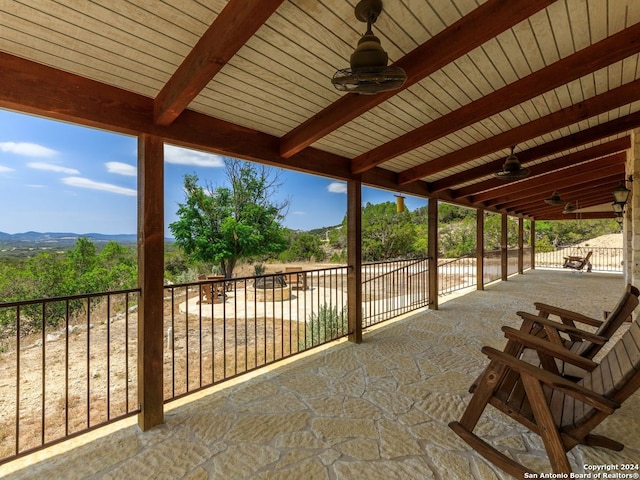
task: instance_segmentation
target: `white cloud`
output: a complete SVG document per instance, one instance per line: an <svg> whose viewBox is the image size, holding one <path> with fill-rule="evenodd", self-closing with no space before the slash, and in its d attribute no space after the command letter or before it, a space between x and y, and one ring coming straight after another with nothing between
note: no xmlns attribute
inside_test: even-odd
<svg viewBox="0 0 640 480"><path fill-rule="evenodd" d="M331 193L342 193L346 194L347 192L347 184L343 182L332 182L327 186L327 190Z"/></svg>
<svg viewBox="0 0 640 480"><path fill-rule="evenodd" d="M76 175L80 173L78 170L61 166L59 165L52 164L40 162L31 162L27 164L28 167L33 169L51 171L59 173L62 173L70 175Z"/></svg>
<svg viewBox="0 0 640 480"><path fill-rule="evenodd" d="M303 211L292 211L294 212L290 212L294 215L303 215L307 214Z"/></svg>
<svg viewBox="0 0 640 480"><path fill-rule="evenodd" d="M86 178L78 177L66 177L62 179L63 183L70 186L75 187L104 191L117 194L131 196L137 196L136 190L128 188L120 187L116 185L94 181Z"/></svg>
<svg viewBox="0 0 640 480"><path fill-rule="evenodd" d="M37 144L25 142L0 142L0 151L32 157L51 157L57 155L58 152L52 149Z"/></svg>
<svg viewBox="0 0 640 480"><path fill-rule="evenodd" d="M46 188L45 185L37 184L27 184L26 186L30 188Z"/></svg>
<svg viewBox="0 0 640 480"><path fill-rule="evenodd" d="M191 150L169 145L165 145L164 151L165 155L165 161L172 164L187 165L201 167L207 167L218 168L224 166L224 158L218 155Z"/></svg>
<svg viewBox="0 0 640 480"><path fill-rule="evenodd" d="M0 173L6 173L14 171L14 169L9 167L1 166L0 164Z"/></svg>
<svg viewBox="0 0 640 480"><path fill-rule="evenodd" d="M106 162L107 172L127 176L137 176L137 170L135 166L128 164L120 162Z"/></svg>

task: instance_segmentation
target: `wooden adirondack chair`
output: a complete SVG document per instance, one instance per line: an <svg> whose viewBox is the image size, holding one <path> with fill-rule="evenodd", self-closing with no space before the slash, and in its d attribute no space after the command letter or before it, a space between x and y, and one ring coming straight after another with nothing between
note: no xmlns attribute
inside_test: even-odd
<svg viewBox="0 0 640 480"><path fill-rule="evenodd" d="M573 256L563 257L565 261L564 260L563 268L569 268L577 271L581 271L587 265L587 272L591 272L592 266L589 261L593 253L592 251L589 251L585 257Z"/></svg>
<svg viewBox="0 0 640 480"><path fill-rule="evenodd" d="M449 427L482 456L509 474L522 479L526 473L534 473L472 433L488 403L542 437L554 473L571 473L571 467L566 453L579 444L603 447L619 451L625 446L619 442L590 432L630 396L640 388L640 325L636 320L598 364L579 356L563 348L534 336L529 336L528 347L540 349L546 355L555 356L587 368L589 372L579 382L573 382L500 351L485 346L482 351L491 359L461 419L450 423ZM509 327L502 327L509 340L526 342L520 332Z"/></svg>
<svg viewBox="0 0 640 480"><path fill-rule="evenodd" d="M604 321L599 320L571 311L538 302L534 304L540 315L520 311L516 313L523 319L520 332L532 334L550 341L584 358L593 359L624 322L630 319L631 314L639 303L640 290L628 283L623 294L614 308ZM549 362L544 367L554 373L577 379L582 378L586 372L575 365L556 359L551 361L547 358L539 358L539 354L533 349L525 348L518 342L509 342L505 351L530 363ZM595 331L588 331L577 327L575 323L581 323L595 328ZM550 314L559 317L562 323L549 319Z"/></svg>

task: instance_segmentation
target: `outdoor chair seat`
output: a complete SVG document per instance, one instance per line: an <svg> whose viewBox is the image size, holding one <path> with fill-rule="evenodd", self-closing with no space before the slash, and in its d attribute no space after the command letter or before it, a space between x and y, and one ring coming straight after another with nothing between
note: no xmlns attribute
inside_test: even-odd
<svg viewBox="0 0 640 480"><path fill-rule="evenodd" d="M490 404L541 437L554 473L571 473L571 467L566 453L579 444L603 447L619 451L625 447L622 443L600 435L592 434L593 429L616 410L630 396L640 388L640 323L632 322L630 327L603 358L599 364L579 356L549 341L525 334L509 327L502 328L508 338L565 361L573 362L587 369L588 373L577 383L490 347L483 347L482 351L490 360L460 420L449 423L450 428L482 456L506 472L518 478L526 478L524 473L535 473L486 442L473 432L487 405Z"/></svg>
<svg viewBox="0 0 640 480"><path fill-rule="evenodd" d="M539 313L538 315L520 311L516 313L524 320L519 331L548 340L557 345L565 348L571 352L586 359L593 359L625 321L629 320L632 313L639 303L640 290L628 283L623 294L613 309L606 317L604 321L594 319L579 313L538 302L534 304ZM519 343L507 344L505 351L532 364L539 365L543 362L550 362L545 366L556 374L577 379L582 378L586 372L579 366L557 359L553 362L548 359L541 359L539 353L534 349L522 347ZM591 332L575 325L582 324L592 327ZM549 319L551 315L559 318L560 322Z"/></svg>
<svg viewBox="0 0 640 480"><path fill-rule="evenodd" d="M585 257L573 256L563 257L565 261L564 260L563 268L567 268L572 269L578 271L582 271L586 265L587 269L587 272L591 272L592 268L592 264L589 261L593 253L592 251L589 251Z"/></svg>

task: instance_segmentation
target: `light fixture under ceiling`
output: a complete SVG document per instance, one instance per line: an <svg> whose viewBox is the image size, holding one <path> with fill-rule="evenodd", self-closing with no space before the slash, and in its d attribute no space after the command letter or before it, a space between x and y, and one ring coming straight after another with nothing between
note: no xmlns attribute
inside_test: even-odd
<svg viewBox="0 0 640 480"><path fill-rule="evenodd" d="M405 83L407 76L403 69L395 66L387 66L388 56L381 46L379 38L373 34L371 27L376 21L382 10L382 0L362 0L355 6L355 15L358 20L367 23L367 30L358 43L357 47L350 57L350 64L351 68L338 70L332 78L332 82L337 90L363 94L374 94L397 89Z"/></svg>
<svg viewBox="0 0 640 480"><path fill-rule="evenodd" d="M554 191L551 197L547 198L544 200L547 204L556 206L557 205L563 205L565 202L557 191Z"/></svg>
<svg viewBox="0 0 640 480"><path fill-rule="evenodd" d="M574 204L570 203L567 203L564 208L563 212L561 213L565 214L569 214L574 212L577 208Z"/></svg>
<svg viewBox="0 0 640 480"><path fill-rule="evenodd" d="M515 146L512 146L510 155L506 159L502 167L502 169L495 172L494 175L496 178L508 180L513 179L519 179L528 176L530 172L528 168L523 168L520 162L515 154L514 155Z"/></svg>

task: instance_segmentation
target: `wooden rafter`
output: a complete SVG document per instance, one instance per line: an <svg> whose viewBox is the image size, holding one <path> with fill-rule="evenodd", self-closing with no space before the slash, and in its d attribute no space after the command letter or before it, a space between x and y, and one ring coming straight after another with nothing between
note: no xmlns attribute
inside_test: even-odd
<svg viewBox="0 0 640 480"><path fill-rule="evenodd" d="M533 212L543 206L544 200L548 198L554 191L558 191L565 202L572 202L578 200L581 202L595 198L601 194L605 199L611 199L611 191L618 185L623 174L620 173L601 178L595 186L589 182L577 184L572 188L567 187L563 188L554 188L542 190L528 196L507 198L501 199L489 206L498 210L519 211Z"/></svg>
<svg viewBox="0 0 640 480"><path fill-rule="evenodd" d="M402 89L407 88L506 30L553 3L556 0L489 0L393 64L404 69L408 77ZM280 153L285 158L289 158L319 139L392 97L401 90L373 95L348 94L324 109L283 136L280 142Z"/></svg>
<svg viewBox="0 0 640 480"><path fill-rule="evenodd" d="M587 144L614 135L640 127L640 111L622 117L552 141L516 153L519 160L525 167L528 162ZM504 158L450 175L440 180L429 183L429 191L434 192L449 189L458 185L489 175L502 168ZM491 183L497 185L504 183L499 180ZM614 152L605 152L604 155Z"/></svg>
<svg viewBox="0 0 640 480"><path fill-rule="evenodd" d="M157 96L154 103L154 117L157 124L166 126L171 124L211 80L264 23L281 4L283 0L230 0L185 59Z"/></svg>
<svg viewBox="0 0 640 480"><path fill-rule="evenodd" d="M626 153L619 153L589 163L588 165L578 165L567 168L561 171L555 171L526 180L495 189L480 193L472 197L473 202L483 202L488 205L499 203L499 199L511 194L516 193L521 197L525 196L529 191L535 193L541 188L553 188L558 189L564 186L591 180L601 177L604 169L611 172L624 172L624 164L626 157Z"/></svg>
<svg viewBox="0 0 640 480"><path fill-rule="evenodd" d="M590 162L584 167L588 168L592 160L626 150L631 147L631 140L629 136L614 140L579 151L538 164L530 166L530 174L529 179L577 164L585 162ZM455 191L455 197L461 197L477 195L478 193L493 189L508 188L504 180L492 178L484 181L461 188ZM512 181L509 185L514 185Z"/></svg>
<svg viewBox="0 0 640 480"><path fill-rule="evenodd" d="M435 120L373 149L352 160L352 172L359 173L465 127L515 106L523 102L625 58L640 51L640 42L636 41L640 33L640 23L631 27L562 59L517 81L507 85Z"/></svg>
<svg viewBox="0 0 640 480"><path fill-rule="evenodd" d="M425 164L414 167L398 174L398 183L402 185L467 162L485 155L499 151L508 147L554 131L627 104L637 100L637 93L640 88L640 80L635 80L574 105L565 108L507 131L451 153L432 160Z"/></svg>
<svg viewBox="0 0 640 480"><path fill-rule="evenodd" d="M511 198L500 199L500 203L496 203L495 207L499 209L516 210L522 209L529 211L543 206L543 201L551 195L554 190L558 190L565 201L584 200L594 198L601 193L606 199L611 199L611 192L619 183L624 176L618 172L611 175L601 177L596 180L583 182L562 188L554 189L541 189L537 192L524 196L514 196Z"/></svg>

